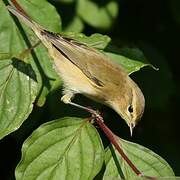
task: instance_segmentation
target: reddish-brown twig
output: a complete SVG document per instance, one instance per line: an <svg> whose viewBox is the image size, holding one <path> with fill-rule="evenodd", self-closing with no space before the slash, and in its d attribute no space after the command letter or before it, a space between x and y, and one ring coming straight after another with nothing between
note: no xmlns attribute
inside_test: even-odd
<svg viewBox="0 0 180 180"><path fill-rule="evenodd" d="M28 17L30 17L28 15L24 10L19 4L16 0L11 0L10 3L10 4L16 8L17 9Z"/></svg>
<svg viewBox="0 0 180 180"><path fill-rule="evenodd" d="M145 176L133 163L127 156L119 145L117 136L106 126L103 119L100 115L96 113L95 116L95 118L96 122L106 135L111 143L112 143L121 156L131 168L133 171L137 176L144 177L151 180L156 180L156 177Z"/></svg>

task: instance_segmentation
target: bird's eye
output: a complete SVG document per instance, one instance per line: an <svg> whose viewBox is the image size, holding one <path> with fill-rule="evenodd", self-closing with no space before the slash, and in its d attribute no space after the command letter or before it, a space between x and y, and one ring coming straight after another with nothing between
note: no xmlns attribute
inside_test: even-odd
<svg viewBox="0 0 180 180"><path fill-rule="evenodd" d="M131 113L133 113L133 108L131 104L128 108L128 111Z"/></svg>

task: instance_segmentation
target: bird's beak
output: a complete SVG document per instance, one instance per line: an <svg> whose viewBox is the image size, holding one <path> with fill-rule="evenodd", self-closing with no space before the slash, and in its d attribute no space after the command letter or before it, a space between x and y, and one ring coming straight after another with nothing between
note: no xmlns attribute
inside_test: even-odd
<svg viewBox="0 0 180 180"><path fill-rule="evenodd" d="M133 130L135 126L135 123L133 122L129 123L128 125L130 129L130 134L132 138L133 132Z"/></svg>

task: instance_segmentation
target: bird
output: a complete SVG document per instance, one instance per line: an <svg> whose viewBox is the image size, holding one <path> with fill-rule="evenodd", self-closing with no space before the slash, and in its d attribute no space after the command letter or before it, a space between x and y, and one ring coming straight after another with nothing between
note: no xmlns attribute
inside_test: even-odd
<svg viewBox="0 0 180 180"><path fill-rule="evenodd" d="M107 56L98 50L78 41L47 30L36 22L23 10L11 5L8 5L7 8L10 12L16 16L19 20L24 22L28 27L30 27L48 50L49 56L52 58L55 69L57 73L63 81L63 95L61 98L62 101L67 104L78 105L72 102L72 100L76 94L81 94L93 100L101 103L108 106L118 113L125 122L129 126L131 135L132 135L133 129L141 118L143 114L145 106L145 100L144 96L142 92L138 86L129 76L125 69L121 65L114 62Z"/></svg>

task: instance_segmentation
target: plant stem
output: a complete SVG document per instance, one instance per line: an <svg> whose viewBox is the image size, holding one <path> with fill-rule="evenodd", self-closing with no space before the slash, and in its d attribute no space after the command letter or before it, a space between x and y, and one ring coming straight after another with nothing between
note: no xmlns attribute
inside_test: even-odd
<svg viewBox="0 0 180 180"><path fill-rule="evenodd" d="M119 145L117 140L117 136L104 124L103 119L102 119L98 117L97 116L96 121L97 123L106 135L110 141L114 146L122 157L127 163L136 174L136 175L141 176L142 176L142 174L132 162L123 151L121 147Z"/></svg>
<svg viewBox="0 0 180 180"><path fill-rule="evenodd" d="M106 135L110 141L114 146L121 156L131 168L137 176L144 177L148 179L154 180L158 179L156 177L152 177L143 175L143 174L132 162L127 156L124 152L120 146L118 142L117 136L104 124L103 118L99 115L95 117L96 121L99 126L103 131Z"/></svg>
<svg viewBox="0 0 180 180"><path fill-rule="evenodd" d="M30 17L28 15L24 10L19 4L16 0L10 0L9 3L17 9L28 17Z"/></svg>

